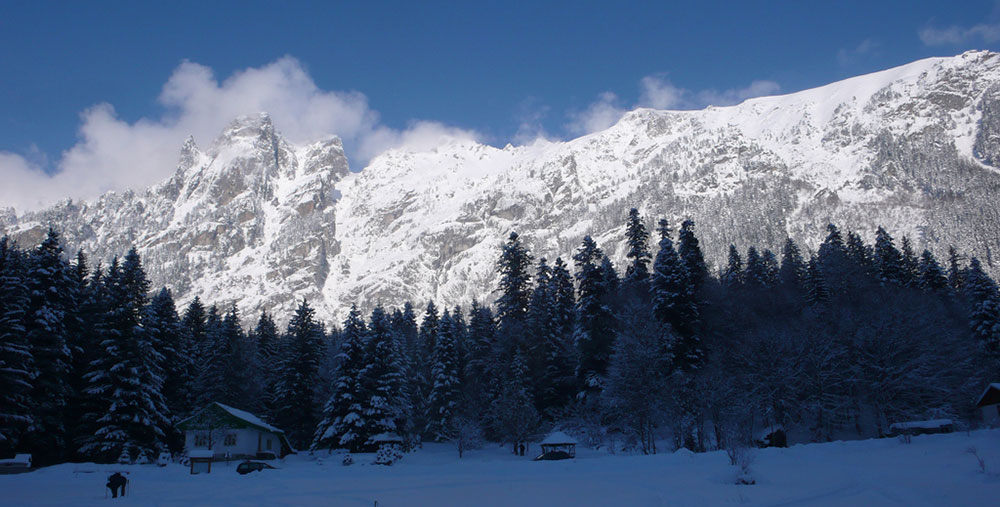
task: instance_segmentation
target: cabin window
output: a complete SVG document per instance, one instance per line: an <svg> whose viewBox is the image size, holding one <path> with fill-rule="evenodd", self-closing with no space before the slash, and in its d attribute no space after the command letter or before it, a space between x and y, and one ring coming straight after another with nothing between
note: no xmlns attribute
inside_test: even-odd
<svg viewBox="0 0 1000 507"><path fill-rule="evenodd" d="M271 450L272 448L272 441L269 437L266 441L266 450Z"/></svg>
<svg viewBox="0 0 1000 507"><path fill-rule="evenodd" d="M194 439L194 447L207 447L209 442L208 434L203 433L196 433Z"/></svg>
<svg viewBox="0 0 1000 507"><path fill-rule="evenodd" d="M235 446L236 444L236 434L234 433L230 433L225 436L224 443L225 446Z"/></svg>

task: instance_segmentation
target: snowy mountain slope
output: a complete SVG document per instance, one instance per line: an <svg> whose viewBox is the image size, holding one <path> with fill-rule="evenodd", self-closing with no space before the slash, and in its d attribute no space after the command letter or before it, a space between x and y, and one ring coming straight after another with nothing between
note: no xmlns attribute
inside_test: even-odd
<svg viewBox="0 0 1000 507"><path fill-rule="evenodd" d="M362 172L350 173L338 139L299 148L284 142L265 115L237 120L203 153L189 140L184 147L175 177L143 193L109 194L90 204L69 203L18 217L0 212L0 226L27 242L40 238L47 222L65 231L68 242L105 259L135 243L141 250L154 283L171 285L183 305L197 294L210 303L238 302L246 318L265 308L288 313L297 298L308 297L322 318L340 318L354 301L367 309L379 301L392 306L408 299L420 304L431 298L450 306L490 297L497 247L512 229L523 234L536 257L569 257L584 235L591 234L617 262L623 257L623 225L626 208L636 206L652 221L666 215L676 227L683 217L693 217L709 262L721 262L729 244L778 248L787 235L814 249L831 221L871 238L877 224L942 256L951 243L992 266L1000 238L1000 82L1000 54L973 51L955 57L929 59L789 95L753 99L736 106L690 111L634 110L609 129L566 142L544 142L502 149L455 139L427 152L391 151L376 158Z"/></svg>

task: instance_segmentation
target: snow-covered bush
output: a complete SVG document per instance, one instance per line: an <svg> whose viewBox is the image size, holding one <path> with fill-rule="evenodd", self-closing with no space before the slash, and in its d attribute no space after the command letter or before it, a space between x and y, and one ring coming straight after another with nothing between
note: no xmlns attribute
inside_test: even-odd
<svg viewBox="0 0 1000 507"><path fill-rule="evenodd" d="M344 455L342 462L343 467L344 466L349 466L353 464L354 460L352 455L348 453Z"/></svg>
<svg viewBox="0 0 1000 507"><path fill-rule="evenodd" d="M402 449L397 444L382 445L376 454L374 464L385 465L390 466L403 457Z"/></svg>

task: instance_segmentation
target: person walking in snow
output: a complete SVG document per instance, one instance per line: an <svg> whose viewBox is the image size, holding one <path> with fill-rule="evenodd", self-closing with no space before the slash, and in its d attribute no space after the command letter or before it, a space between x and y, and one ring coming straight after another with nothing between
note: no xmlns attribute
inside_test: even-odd
<svg viewBox="0 0 1000 507"><path fill-rule="evenodd" d="M116 472L110 476L106 485L112 491L112 498L118 498L119 489L122 496L125 497L125 488L128 481L120 472Z"/></svg>

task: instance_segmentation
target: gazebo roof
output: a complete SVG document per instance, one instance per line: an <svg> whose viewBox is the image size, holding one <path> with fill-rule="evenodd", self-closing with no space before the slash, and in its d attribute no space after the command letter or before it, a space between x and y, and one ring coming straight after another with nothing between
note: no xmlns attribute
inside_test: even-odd
<svg viewBox="0 0 1000 507"><path fill-rule="evenodd" d="M559 445L578 444L577 440L561 431L557 431L548 435L541 443L543 445Z"/></svg>

